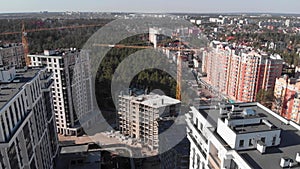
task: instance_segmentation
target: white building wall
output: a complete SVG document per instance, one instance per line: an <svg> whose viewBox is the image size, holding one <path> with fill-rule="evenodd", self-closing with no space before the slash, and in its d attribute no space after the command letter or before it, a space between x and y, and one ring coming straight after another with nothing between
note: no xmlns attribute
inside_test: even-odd
<svg viewBox="0 0 300 169"><path fill-rule="evenodd" d="M226 138L226 140L227 144L231 147L235 147L236 143L236 138L237 136L235 132L231 129L220 119L218 119L218 123L217 132L222 138Z"/></svg>
<svg viewBox="0 0 300 169"><path fill-rule="evenodd" d="M52 83L49 79L44 81L46 70L44 69L37 72L31 81L24 84L20 89L0 110L0 151L0 169L3 165L8 169L13 169L17 167L22 168L29 168L30 165L34 165L38 168L51 169L53 168L53 160L57 153L58 145L54 151L51 150L52 146L57 145L57 141L56 132L54 131L55 135L51 139L56 141L50 141L50 126L55 130L52 111L49 119L48 120L46 106L52 107L52 99L44 101L44 92L49 91L50 86L47 85ZM37 163L37 159L41 159L39 163ZM31 151L32 154L27 154ZM39 151L35 150L39 149Z"/></svg>
<svg viewBox="0 0 300 169"><path fill-rule="evenodd" d="M280 130L273 130L275 131L270 131L260 132L241 134L237 135L235 147L236 150L244 150L249 149L256 148L256 142L262 138L264 137L265 139L265 143L267 147L274 146L276 146L280 144ZM239 145L240 140L244 140L244 144L241 148ZM276 137L276 140L274 144L272 144L273 137ZM253 140L253 145L251 146L249 145L249 141L252 140Z"/></svg>
<svg viewBox="0 0 300 169"><path fill-rule="evenodd" d="M48 70L49 71L53 72L53 76L54 84L52 90L54 101L54 107L55 115L56 119L57 129L60 134L67 135L73 135L72 133L76 133L79 128L79 126L74 127L75 120L73 117L73 104L76 106L77 113L77 117L80 118L86 114L92 111L94 106L92 102L92 85L91 76L89 76L90 71L89 66L89 59L80 57L80 54L75 53L74 56L54 55L53 51L45 51L45 55L28 55L31 59L31 66L39 66L46 65ZM74 65L73 80L72 84L69 85L68 82L70 77L65 77L64 85L62 79L63 78L62 71L66 75L66 69L69 65L67 64L74 64L72 59L66 58L63 57L77 57L74 58L76 65ZM67 95L63 93L66 91ZM74 90L71 92L71 88ZM75 101L76 103L72 102Z"/></svg>

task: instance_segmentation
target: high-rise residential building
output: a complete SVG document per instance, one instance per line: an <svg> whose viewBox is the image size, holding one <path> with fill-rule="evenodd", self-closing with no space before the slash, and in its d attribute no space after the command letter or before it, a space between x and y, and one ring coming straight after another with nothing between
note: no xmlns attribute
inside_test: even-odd
<svg viewBox="0 0 300 169"><path fill-rule="evenodd" d="M297 79L293 78L289 78L285 75L284 77L278 78L276 80L275 86L274 90L275 102L273 106L273 110L282 116L299 124L300 122L300 112L299 114L300 106L300 81Z"/></svg>
<svg viewBox="0 0 300 169"><path fill-rule="evenodd" d="M52 88L53 97L54 103L54 109L58 133L62 135L78 135L82 133L82 127L79 120L82 116L92 111L93 106L92 97L92 87L89 58L87 57L81 57L80 52L77 50L72 49L70 50L55 51L49 50L45 50L44 54L38 55L28 55L31 59L31 66L45 66L49 72L53 72L53 76L54 84Z"/></svg>
<svg viewBox="0 0 300 169"><path fill-rule="evenodd" d="M131 138L140 140L143 145L154 151L158 151L159 146L159 142L158 135L160 131L159 124L160 118L167 117L175 116L179 114L181 102L180 101L167 96L150 93L149 95L129 96L131 95L119 95L119 106L118 110L119 126L120 133Z"/></svg>
<svg viewBox="0 0 300 169"><path fill-rule="evenodd" d="M58 143L53 107L51 87L53 84L53 80L51 80L51 73L47 72L45 68L39 69L32 69L22 72L14 73L16 72L14 68L7 67L1 69L0 73L6 75L1 77L0 78L0 130L0 169L15 169L28 168L35 169L39 168L44 169L51 169L55 167L55 161L58 151Z"/></svg>
<svg viewBox="0 0 300 169"><path fill-rule="evenodd" d="M258 103L253 102L251 103L221 104L209 106L200 106L199 109L192 107L190 112L187 116L187 126L188 138L191 142L190 149L190 169L222 169L226 168L235 169L242 169L265 168L280 169L286 167L299 168L300 154L300 126L295 123L284 118Z"/></svg>
<svg viewBox="0 0 300 169"><path fill-rule="evenodd" d="M251 102L256 100L256 94L261 90L272 90L275 84L276 78L280 77L282 71L283 61L279 55L269 55L255 51L249 47L235 47L225 42L212 41L209 49L204 54L204 63L208 64L206 66L202 66L202 70L207 71L207 79L210 84L218 91L225 94L238 101L247 102Z"/></svg>
<svg viewBox="0 0 300 169"><path fill-rule="evenodd" d="M24 49L22 44L14 43L12 44L5 44L0 46L0 66L14 66L17 68L22 68L26 66L25 61L24 53Z"/></svg>
<svg viewBox="0 0 300 169"><path fill-rule="evenodd" d="M149 29L149 40L152 44L153 43L154 48L157 48L159 44L160 43L168 38L166 37L172 35L173 31L171 29L165 28L152 27L150 28Z"/></svg>

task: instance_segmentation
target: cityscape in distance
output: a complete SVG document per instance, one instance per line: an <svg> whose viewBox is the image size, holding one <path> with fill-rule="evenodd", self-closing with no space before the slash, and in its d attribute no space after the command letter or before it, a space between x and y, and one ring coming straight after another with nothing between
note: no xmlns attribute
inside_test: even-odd
<svg viewBox="0 0 300 169"><path fill-rule="evenodd" d="M142 2L136 0L120 1L120 0L84 2L77 0L70 4L65 1L26 2L5 2L0 9L0 169L252 169L265 169L300 168L300 17L299 2L295 0L288 2L282 0L262 2L255 0L251 3L236 0L225 2L218 0L206 2L193 0L168 2L157 0Z"/></svg>

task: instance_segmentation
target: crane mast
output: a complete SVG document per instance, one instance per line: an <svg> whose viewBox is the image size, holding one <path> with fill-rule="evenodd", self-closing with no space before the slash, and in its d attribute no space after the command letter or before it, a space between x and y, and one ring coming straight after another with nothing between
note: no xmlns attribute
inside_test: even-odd
<svg viewBox="0 0 300 169"><path fill-rule="evenodd" d="M22 36L22 43L24 50L24 55L25 61L27 68L30 64L30 58L28 57L29 51L27 37L27 33L25 27L24 20L22 23L22 32L21 30Z"/></svg>

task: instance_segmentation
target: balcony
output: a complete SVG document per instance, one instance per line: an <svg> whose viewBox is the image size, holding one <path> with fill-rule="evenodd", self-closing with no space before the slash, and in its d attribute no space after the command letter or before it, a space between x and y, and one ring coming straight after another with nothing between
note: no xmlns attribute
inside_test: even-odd
<svg viewBox="0 0 300 169"><path fill-rule="evenodd" d="M45 74L41 79L42 82L46 82L50 80L52 77L53 73L51 72L47 73L45 73Z"/></svg>
<svg viewBox="0 0 300 169"><path fill-rule="evenodd" d="M46 84L45 82L41 88L43 92L50 92L51 90L50 86L52 85L54 81L53 80L49 80Z"/></svg>
<svg viewBox="0 0 300 169"><path fill-rule="evenodd" d="M219 158L217 157L216 157L210 153L209 154L209 158L208 156L209 166L210 164L211 168L216 169L220 169L220 164L221 162Z"/></svg>
<svg viewBox="0 0 300 169"><path fill-rule="evenodd" d="M204 158L205 160L207 156L206 153L198 143L198 142L190 132L188 134L188 139L192 140L193 142L197 147L200 152Z"/></svg>
<svg viewBox="0 0 300 169"><path fill-rule="evenodd" d="M188 120L187 122L188 126L192 132L196 134L196 136L199 136L198 139L200 136L201 142L205 142L207 145L208 141L207 139L197 127L197 126L190 123L192 122Z"/></svg>

